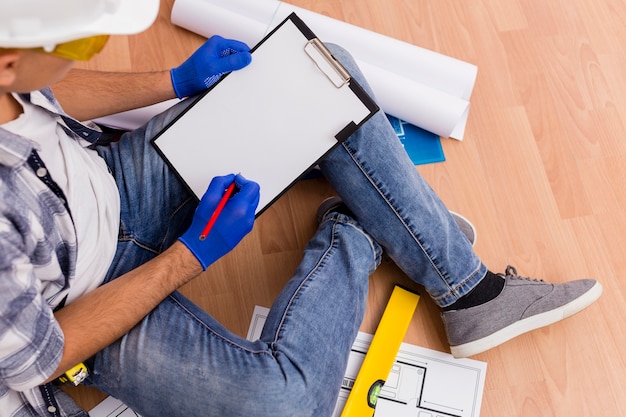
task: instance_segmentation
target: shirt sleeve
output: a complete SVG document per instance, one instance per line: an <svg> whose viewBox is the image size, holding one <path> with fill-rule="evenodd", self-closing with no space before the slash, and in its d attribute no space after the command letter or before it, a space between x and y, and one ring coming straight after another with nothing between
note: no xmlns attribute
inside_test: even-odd
<svg viewBox="0 0 626 417"><path fill-rule="evenodd" d="M57 368L63 354L63 333L55 319L51 308L44 300L41 294L41 284L36 277L28 256L24 253L22 237L5 218L0 218L0 384L17 391L24 391L43 383Z"/></svg>

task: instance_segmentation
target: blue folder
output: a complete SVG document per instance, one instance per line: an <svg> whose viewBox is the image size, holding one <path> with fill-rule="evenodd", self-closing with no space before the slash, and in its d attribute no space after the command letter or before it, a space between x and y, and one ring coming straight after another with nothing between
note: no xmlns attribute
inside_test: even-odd
<svg viewBox="0 0 626 417"><path fill-rule="evenodd" d="M395 117L390 115L386 115L403 145L407 153L415 165L425 164L445 161L445 156L442 149L441 140L439 136Z"/></svg>

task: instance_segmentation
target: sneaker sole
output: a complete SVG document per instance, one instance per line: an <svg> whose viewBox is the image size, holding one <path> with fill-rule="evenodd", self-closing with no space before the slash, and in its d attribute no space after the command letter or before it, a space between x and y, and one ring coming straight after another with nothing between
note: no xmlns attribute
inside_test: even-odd
<svg viewBox="0 0 626 417"><path fill-rule="evenodd" d="M503 343L520 335L542 327L550 325L575 314L579 312L590 305L598 299L602 293L603 289L600 283L596 281L596 284L578 298L556 309L535 315L516 322L490 335L478 340L464 344L455 346L451 346L451 353L456 358L462 358L472 356L493 348Z"/></svg>
<svg viewBox="0 0 626 417"><path fill-rule="evenodd" d="M453 211L449 211L452 216L455 220L457 224L468 239L473 247L476 245L477 237L477 230L473 223L469 221L466 217L458 213ZM462 223L464 223L469 229L469 231L464 230Z"/></svg>

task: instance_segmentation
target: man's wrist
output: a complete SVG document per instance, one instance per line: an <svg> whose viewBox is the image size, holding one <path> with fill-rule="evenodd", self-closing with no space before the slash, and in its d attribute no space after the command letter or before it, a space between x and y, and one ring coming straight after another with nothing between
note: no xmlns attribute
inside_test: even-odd
<svg viewBox="0 0 626 417"><path fill-rule="evenodd" d="M204 271L203 267L195 255L184 243L179 240L177 240L168 250L175 259L179 267L183 272L185 276L189 276L190 279L198 275Z"/></svg>

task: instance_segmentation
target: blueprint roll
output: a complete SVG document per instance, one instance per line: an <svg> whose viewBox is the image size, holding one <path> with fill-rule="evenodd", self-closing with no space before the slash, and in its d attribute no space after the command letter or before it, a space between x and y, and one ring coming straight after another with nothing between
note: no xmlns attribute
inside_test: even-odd
<svg viewBox="0 0 626 417"><path fill-rule="evenodd" d="M282 2L276 2L280 5L270 26L275 25L291 12L296 12L311 28L325 42L337 43L346 49L359 61L366 62L384 69L391 73L410 79L462 99L469 99L476 76L476 67L460 60L368 30L316 13Z"/></svg>
<svg viewBox="0 0 626 417"><path fill-rule="evenodd" d="M230 9L219 6L210 1L196 0L185 2L175 2L171 17L173 23L195 33L199 34L208 38L215 34L228 38L240 40L252 47L262 39L268 31L268 24Z"/></svg>
<svg viewBox="0 0 626 417"><path fill-rule="evenodd" d="M398 118L409 122L427 131L435 133L443 137L461 138L469 112L469 102L446 93L422 83L395 74L390 78L389 71L367 63L363 62L359 64L362 71L371 86L382 86L374 91L376 99L385 112ZM428 100L420 100L419 97L428 97Z"/></svg>
<svg viewBox="0 0 626 417"><path fill-rule="evenodd" d="M349 51L365 75L382 109L390 114L443 137L463 138L470 106L470 99L478 69L472 64L313 12L277 0L176 0L172 11L171 20L175 24L206 37L216 34L226 37L242 40L252 46L288 15L294 11L324 42L336 43Z"/></svg>

